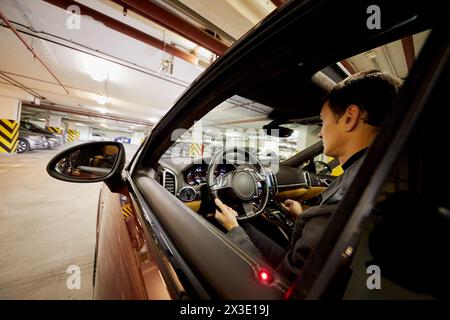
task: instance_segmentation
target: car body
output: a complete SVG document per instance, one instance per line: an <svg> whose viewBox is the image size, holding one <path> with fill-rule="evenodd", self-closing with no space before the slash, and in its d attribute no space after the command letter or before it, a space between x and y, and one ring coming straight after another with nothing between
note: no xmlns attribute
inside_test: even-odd
<svg viewBox="0 0 450 320"><path fill-rule="evenodd" d="M20 123L20 127L29 131L45 135L46 138L48 142L48 148L55 148L60 146L64 144L64 139L62 135L61 134L57 134L44 129L28 121L21 121Z"/></svg>
<svg viewBox="0 0 450 320"><path fill-rule="evenodd" d="M34 132L21 128L19 130L18 144L17 147L17 152L20 153L33 150L46 149L49 147L49 143L47 140L46 135Z"/></svg>
<svg viewBox="0 0 450 320"><path fill-rule="evenodd" d="M91 134L91 136L90 140L93 141L107 141L111 140L106 134L98 132L95 132Z"/></svg>
<svg viewBox="0 0 450 320"><path fill-rule="evenodd" d="M63 143L61 138L53 136L47 136L47 140L49 144L49 148L56 148L62 145Z"/></svg>
<svg viewBox="0 0 450 320"><path fill-rule="evenodd" d="M109 143L118 147L119 155L110 173L104 178L81 179L63 176L55 171L55 165L92 147L80 145L56 156L47 167L49 174L58 179L75 182L104 182L99 196L94 279L94 298L101 299L316 299L350 297L362 299L373 292L367 286L367 266L358 269L352 264L359 261L354 254L365 252L362 248L364 223L369 216L380 189L388 178L402 149L407 147L407 139L415 137L413 128L423 126L445 132L445 126L435 125L419 117L423 110L438 110L447 113L434 121L448 119L448 111L438 101L448 73L449 32L447 27L442 28L439 5L382 2L386 26L381 30L366 29L366 10L372 3L368 1L351 1L343 12L337 1L291 1L268 17L234 46L195 81L157 125L125 168L123 145L113 142L99 142L97 147ZM224 165L215 171L209 171L212 156L202 152L200 159L181 154L182 163L170 155L173 130L188 129L235 94L272 107L270 115L282 119L308 119L319 114L323 97L330 87L321 70L350 56L430 28L435 28L424 48L393 109L355 179L352 191L345 194L320 241L295 281L289 283L271 266L248 255L228 239L214 221L214 205L204 187L211 175L225 176L232 167ZM280 162L276 174L265 170L269 193L265 224L279 230L277 242L288 241L282 236L292 225L276 208L279 202L296 194L304 205L313 206L313 200L335 177L316 172L313 160L323 152L323 146L318 142ZM390 286L402 287L380 298L406 298L426 290L411 289L411 281L426 280L430 272L423 273L414 266L394 256L384 261L387 271L395 265L412 268L414 277L400 279L397 268L389 276ZM432 266L445 265L439 255L433 256L429 250L424 250ZM443 180L428 174L432 186L441 186ZM416 158L431 162L422 149L415 153ZM443 188L437 200L449 199ZM403 220L406 226L416 223L419 219ZM435 146L433 141L419 139L421 143ZM359 277L350 277L350 265ZM439 236L448 235L448 229L441 229ZM428 244L432 237L420 239ZM431 242L433 246L443 246L437 242ZM400 237L391 241L393 246Z"/></svg>

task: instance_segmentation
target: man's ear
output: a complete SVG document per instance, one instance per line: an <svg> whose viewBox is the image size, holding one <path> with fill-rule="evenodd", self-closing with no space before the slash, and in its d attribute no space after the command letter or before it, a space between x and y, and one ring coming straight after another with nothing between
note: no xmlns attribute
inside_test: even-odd
<svg viewBox="0 0 450 320"><path fill-rule="evenodd" d="M361 116L361 109L356 105L353 104L348 106L345 113L343 117L342 117L344 121L343 125L346 132L350 132L355 129L355 128L358 124L359 120Z"/></svg>

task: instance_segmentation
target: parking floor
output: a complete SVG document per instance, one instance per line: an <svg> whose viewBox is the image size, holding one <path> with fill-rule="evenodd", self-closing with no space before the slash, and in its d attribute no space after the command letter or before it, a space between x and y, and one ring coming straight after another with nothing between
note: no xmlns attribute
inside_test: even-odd
<svg viewBox="0 0 450 320"><path fill-rule="evenodd" d="M0 213L0 299L92 299L92 281L97 205L100 183L84 184L69 183L53 179L46 173L45 168L49 160L58 152L72 145L67 144L56 150L44 150L6 156L0 155L0 192L1 196ZM72 264L81 268L81 289L67 289L66 282L71 275L65 272ZM138 147L126 145L127 159L132 156Z"/></svg>

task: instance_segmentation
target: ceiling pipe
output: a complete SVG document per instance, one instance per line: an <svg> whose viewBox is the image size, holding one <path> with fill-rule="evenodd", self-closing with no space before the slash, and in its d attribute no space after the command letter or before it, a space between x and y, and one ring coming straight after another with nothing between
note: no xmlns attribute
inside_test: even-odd
<svg viewBox="0 0 450 320"><path fill-rule="evenodd" d="M150 1L134 0L111 0L127 9L132 11L185 38L207 49L217 55L223 55L229 46L200 29L184 20L160 6Z"/></svg>
<svg viewBox="0 0 450 320"><path fill-rule="evenodd" d="M154 47L189 62L190 63L196 65L199 59L193 55L182 50L172 45L166 43L126 24L112 18L106 15L94 10L75 1L67 0L42 0L48 3L63 9L66 10L69 6L74 5L79 7L81 15L87 15L102 23L107 27Z"/></svg>
<svg viewBox="0 0 450 320"><path fill-rule="evenodd" d="M155 0L155 2L182 17L185 16L188 23L190 20L200 25L200 28L206 28L210 31L215 33L222 41L228 44L233 44L237 39L232 36L219 27L208 20L185 4L178 0Z"/></svg>
<svg viewBox="0 0 450 320"><path fill-rule="evenodd" d="M288 1L286 0L271 0L272 3L277 7L279 7L283 5Z"/></svg>
<svg viewBox="0 0 450 320"><path fill-rule="evenodd" d="M5 72L0 71L0 79L1 79L5 80L8 84L16 87L19 88L29 94L36 98L38 98L42 101L49 101L44 97L39 94L39 93L32 89L24 85L23 84L4 73Z"/></svg>
<svg viewBox="0 0 450 320"><path fill-rule="evenodd" d="M187 89L189 83L178 79L170 78L167 76L161 77L153 70L121 58L116 57L96 49L94 49L74 41L57 36L53 34L41 31L35 31L28 27L20 25L29 31L18 30L19 33L22 33L47 42L61 46L65 48L77 51L121 66L159 79L182 87ZM47 36L50 36L59 40L65 41L85 49L85 51L74 46L72 46L38 35L39 34L43 34ZM25 75L11 73L10 74L22 77L26 77ZM44 81L41 79L31 79L41 81ZM18 24L17 22L10 21L13 23ZM72 87L65 85L70 89ZM47 83L53 84L51 81ZM2 26L6 28L8 26Z"/></svg>
<svg viewBox="0 0 450 320"><path fill-rule="evenodd" d="M62 112L70 114L74 114L84 116L106 119L121 122L136 124L152 127L153 123L149 122L145 122L141 120L138 120L120 117L106 115L99 113L95 112L72 109L68 107L62 107L54 105L43 104L37 105L25 102L23 102L22 106L30 108L44 110L49 110L58 112Z"/></svg>
<svg viewBox="0 0 450 320"><path fill-rule="evenodd" d="M410 72L414 63L415 59L415 50L414 46L413 37L409 36L402 39L401 40L401 41L403 48L406 62L408 70L408 72Z"/></svg>
<svg viewBox="0 0 450 320"><path fill-rule="evenodd" d="M9 21L4 15L2 11L0 9L0 17L6 24L10 29L27 48L33 55L33 57L39 61L42 65L51 75L58 83L64 90L67 95L69 95L69 91L66 88L50 69L39 56L35 51L19 33L16 29Z"/></svg>
<svg viewBox="0 0 450 320"><path fill-rule="evenodd" d="M356 72L350 63L346 60L343 60L340 62L351 75L355 74Z"/></svg>

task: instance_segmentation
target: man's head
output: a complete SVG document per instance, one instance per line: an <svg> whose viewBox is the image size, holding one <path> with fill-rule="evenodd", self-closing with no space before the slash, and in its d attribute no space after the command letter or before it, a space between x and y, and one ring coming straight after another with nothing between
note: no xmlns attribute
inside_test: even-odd
<svg viewBox="0 0 450 320"><path fill-rule="evenodd" d="M326 155L338 158L341 163L354 153L368 146L376 135L378 128L383 121L387 112L391 106L400 86L400 81L386 73L373 70L354 74L335 86L326 98L320 114L322 121L322 129L320 135L323 140L324 148L324 152Z"/></svg>

